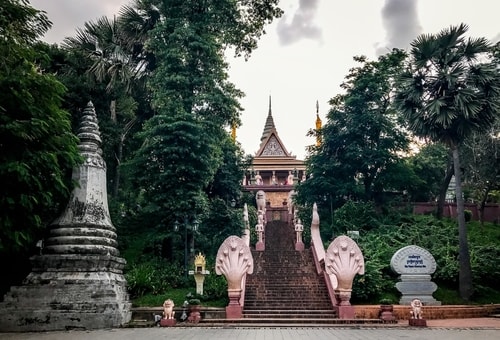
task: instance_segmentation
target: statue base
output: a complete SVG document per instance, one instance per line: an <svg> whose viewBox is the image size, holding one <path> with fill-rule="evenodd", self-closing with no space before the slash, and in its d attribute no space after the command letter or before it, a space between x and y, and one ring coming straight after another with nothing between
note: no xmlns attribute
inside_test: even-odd
<svg viewBox="0 0 500 340"><path fill-rule="evenodd" d="M115 328L120 327L129 322L131 318L131 304L128 297L125 278L121 273L121 269L125 263L123 259L112 256L100 255L42 255L32 258L33 269L21 286L13 286L5 296L4 301L0 305L0 331L15 332L32 332L77 329L92 329Z"/></svg>
<svg viewBox="0 0 500 340"><path fill-rule="evenodd" d="M160 321L160 327L172 327L176 325L176 320L174 319L166 319L162 318Z"/></svg>
<svg viewBox="0 0 500 340"><path fill-rule="evenodd" d="M353 306L352 305L348 306L344 306L341 305L337 306L337 312L339 319L355 319L355 310Z"/></svg>
<svg viewBox="0 0 500 340"><path fill-rule="evenodd" d="M295 245L295 250L298 251L304 251L305 247L303 242L296 242Z"/></svg>
<svg viewBox="0 0 500 340"><path fill-rule="evenodd" d="M226 319L241 319L243 316L242 311L242 307L239 305L230 305L226 306Z"/></svg>
<svg viewBox="0 0 500 340"><path fill-rule="evenodd" d="M409 319L409 326L418 327L427 327L426 320L424 319Z"/></svg>
<svg viewBox="0 0 500 340"><path fill-rule="evenodd" d="M265 246L264 242L260 241L258 242L257 242L255 247L256 251L263 251L265 250Z"/></svg>

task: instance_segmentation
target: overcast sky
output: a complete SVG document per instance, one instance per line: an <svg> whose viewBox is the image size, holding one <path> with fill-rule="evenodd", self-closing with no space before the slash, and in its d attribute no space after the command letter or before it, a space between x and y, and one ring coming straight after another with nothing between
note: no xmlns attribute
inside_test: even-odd
<svg viewBox="0 0 500 340"><path fill-rule="evenodd" d="M351 57L358 55L365 55L373 59L395 47L407 48L412 40L421 33L436 33L449 26L465 23L470 26L469 35L473 37L484 37L495 42L500 40L500 26L497 19L500 14L500 0L286 0L282 0L279 5L285 12L284 16L268 27L266 35L261 38L258 48L247 62L242 59L235 59L228 53L231 81L246 94L241 103L245 110L242 115L243 126L237 131L237 138L247 153L253 154L257 151L268 111L268 97L272 95L272 112L278 133L286 148L302 160L306 155L305 147L314 143L313 138L306 136L308 130L314 127L316 116L316 101L319 101L319 115L324 121L329 108L328 100L341 92L340 85L351 67L356 66ZM113 17L127 0L30 0L32 6L46 11L53 26L44 39L51 43L59 43L65 37L74 35L75 29L90 20L94 20L104 15Z"/></svg>

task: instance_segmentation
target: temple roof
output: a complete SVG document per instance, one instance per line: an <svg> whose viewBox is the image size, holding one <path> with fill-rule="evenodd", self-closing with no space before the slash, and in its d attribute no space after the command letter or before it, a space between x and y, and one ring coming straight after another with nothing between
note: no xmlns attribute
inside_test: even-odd
<svg viewBox="0 0 500 340"><path fill-rule="evenodd" d="M295 158L295 156L292 156L287 150L284 144L281 140L279 136L275 126L274 121L272 114L271 101L271 96L269 96L269 109L268 114L262 135L261 139L261 143L259 149L254 157L280 157Z"/></svg>

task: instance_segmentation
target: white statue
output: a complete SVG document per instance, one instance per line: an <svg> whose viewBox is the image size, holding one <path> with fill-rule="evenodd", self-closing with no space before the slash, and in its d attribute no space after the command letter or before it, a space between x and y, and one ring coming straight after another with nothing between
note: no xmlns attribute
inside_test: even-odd
<svg viewBox="0 0 500 340"><path fill-rule="evenodd" d="M174 304L173 300L169 299L168 299L164 301L163 306L164 311L163 314L163 318L166 319L174 319L175 312L173 311L174 305Z"/></svg>
<svg viewBox="0 0 500 340"><path fill-rule="evenodd" d="M423 305L420 299L415 298L415 299L412 300L410 304L412 309L410 312L412 320L413 319L422 319L422 307Z"/></svg>
<svg viewBox="0 0 500 340"><path fill-rule="evenodd" d="M266 195L264 191L263 190L259 190L256 194L256 202L257 210L265 213L266 209Z"/></svg>
<svg viewBox="0 0 500 340"><path fill-rule="evenodd" d="M291 170L290 172L289 170L289 174L287 178L287 185L293 185L294 183L294 177Z"/></svg>
<svg viewBox="0 0 500 340"><path fill-rule="evenodd" d="M298 243L302 242L302 235L304 228L301 222L300 218L298 218L297 221L296 225L295 223L296 238L296 242Z"/></svg>
<svg viewBox="0 0 500 340"><path fill-rule="evenodd" d="M256 185L263 185L263 181L262 177L259 172L258 170L255 176L255 181Z"/></svg>

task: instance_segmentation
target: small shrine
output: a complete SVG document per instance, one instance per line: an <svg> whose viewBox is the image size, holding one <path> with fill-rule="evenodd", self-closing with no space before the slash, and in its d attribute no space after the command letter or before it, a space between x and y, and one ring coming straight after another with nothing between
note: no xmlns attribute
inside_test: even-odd
<svg viewBox="0 0 500 340"><path fill-rule="evenodd" d="M200 295L203 295L203 286L205 278L205 276L210 274L210 273L206 268L206 263L205 256L200 253L199 254L195 256L194 264L195 270L193 271L194 270L189 271L189 274L194 276L196 283L196 293Z"/></svg>

